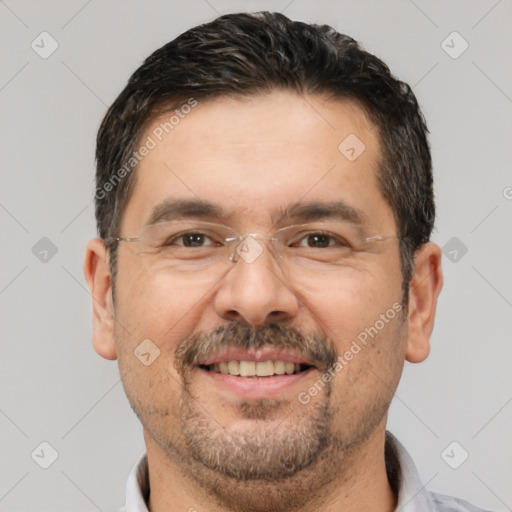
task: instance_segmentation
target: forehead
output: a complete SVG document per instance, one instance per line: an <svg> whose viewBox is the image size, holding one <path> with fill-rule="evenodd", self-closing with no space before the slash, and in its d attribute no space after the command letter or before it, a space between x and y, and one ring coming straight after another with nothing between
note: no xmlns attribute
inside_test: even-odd
<svg viewBox="0 0 512 512"><path fill-rule="evenodd" d="M340 200L370 217L381 216L383 221L392 220L391 212L378 190L376 175L380 156L380 146L377 130L358 105L348 100L327 100L316 95L301 96L290 91L275 91L270 93L240 98L224 97L198 102L197 106L178 116L173 111L152 121L140 142L151 147L138 166L132 195L124 211L122 227L132 230L142 227L158 205L170 198L203 200L219 204L230 220L266 225L281 211L301 200L331 202Z"/></svg>

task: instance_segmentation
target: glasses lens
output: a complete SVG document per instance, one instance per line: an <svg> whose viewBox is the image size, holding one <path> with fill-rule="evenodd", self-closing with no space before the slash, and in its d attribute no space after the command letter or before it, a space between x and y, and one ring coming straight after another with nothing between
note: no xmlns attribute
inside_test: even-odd
<svg viewBox="0 0 512 512"><path fill-rule="evenodd" d="M232 237L234 232L225 226L191 221L171 221L149 226L144 229L139 239L141 252L156 254L164 258L182 261L215 257L229 254L225 242L226 238Z"/></svg>
<svg viewBox="0 0 512 512"><path fill-rule="evenodd" d="M349 259L353 259L362 253L372 249L371 245L354 226L347 223L326 221L322 223L307 224L285 228L280 232L280 241L279 245L286 259L295 263L307 265L313 262L334 265L342 264Z"/></svg>
<svg viewBox="0 0 512 512"><path fill-rule="evenodd" d="M223 272L240 259L250 264L257 260L266 250L270 250L287 276L295 266L319 270L328 270L348 263L353 264L365 254L375 252L378 239L369 240L364 238L359 230L349 223L329 221L291 226L278 230L274 236L269 236L253 234L241 237L232 229L221 224L183 220L178 220L156 224L144 229L139 238L138 252L152 254L167 265L188 270L206 270L210 273Z"/></svg>

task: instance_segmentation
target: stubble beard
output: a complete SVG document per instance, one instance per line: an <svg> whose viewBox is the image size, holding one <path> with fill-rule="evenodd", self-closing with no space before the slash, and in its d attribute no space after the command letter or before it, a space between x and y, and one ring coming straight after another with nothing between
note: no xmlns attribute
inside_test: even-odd
<svg viewBox="0 0 512 512"><path fill-rule="evenodd" d="M330 388L325 387L323 396L318 396L306 406L287 403L292 412L283 415L284 401L264 400L241 403L237 410L237 415L247 421L241 427L227 428L210 415L188 390L184 388L180 405L182 435L179 443L160 438L157 442L186 479L195 483L221 508L238 512L288 512L298 510L316 510L330 488L343 486L343 481L349 478L356 463L358 449L371 435L386 416L388 404L375 404L353 431L340 435L333 428L330 404ZM249 422L254 424L253 428L246 428Z"/></svg>
<svg viewBox="0 0 512 512"><path fill-rule="evenodd" d="M210 415L198 399L193 398L189 386L185 385L181 405L181 425L185 441L192 457L207 468L221 475L239 481L263 480L269 482L292 477L311 464L329 443L331 424L328 404L330 393L330 387L323 398L305 406L291 403L287 400L275 400L265 399L248 402L243 400L233 405L239 420L235 426L225 426Z"/></svg>
<svg viewBox="0 0 512 512"><path fill-rule="evenodd" d="M357 417L345 414L350 410L350 397L346 396L336 403L331 401L332 383L327 383L324 389L306 406L292 400L266 400L242 401L230 404L238 421L232 425L225 425L215 418L216 410L201 403L201 393L194 389L194 380L189 372L185 370L178 410L173 411L154 408L150 412L141 404L134 410L150 435L175 469L196 486L222 509L240 512L275 512L301 510L316 510L329 488L340 487L353 472L361 446L380 426L384 426L393 392L388 391L374 398ZM179 427L169 432L164 417L170 414L179 418Z"/></svg>
<svg viewBox="0 0 512 512"><path fill-rule="evenodd" d="M336 471L334 460L330 461L326 448L333 446L329 408L330 388L325 388L323 397L307 405L299 405L286 400L255 400L251 402L241 401L234 406L239 421L233 426L225 426L214 418L193 394L193 388L186 380L180 404L182 433L188 457L182 457L182 462L189 459L185 471L223 507L241 512L293 510L301 506L311 498L311 488L324 485ZM330 471L323 472L309 471L320 459L332 466Z"/></svg>

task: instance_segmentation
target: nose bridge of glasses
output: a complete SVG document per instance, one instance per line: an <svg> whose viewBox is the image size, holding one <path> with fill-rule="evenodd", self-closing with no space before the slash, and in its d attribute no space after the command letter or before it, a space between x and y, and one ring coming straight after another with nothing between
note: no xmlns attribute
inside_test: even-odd
<svg viewBox="0 0 512 512"><path fill-rule="evenodd" d="M227 239L227 241L231 244L230 249L229 260L235 263L242 259L247 263L252 263L263 253L266 248L271 248L271 252L276 259L282 259L282 255L279 249L279 239L273 236L256 233L249 233L244 235Z"/></svg>

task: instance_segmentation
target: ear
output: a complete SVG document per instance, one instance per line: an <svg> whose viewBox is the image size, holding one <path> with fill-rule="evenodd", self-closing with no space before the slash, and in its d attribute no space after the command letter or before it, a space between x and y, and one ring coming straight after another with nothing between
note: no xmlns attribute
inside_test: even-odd
<svg viewBox="0 0 512 512"><path fill-rule="evenodd" d="M108 252L102 240L96 238L89 241L86 247L86 253L83 267L84 275L89 287L92 298L93 316L92 314L93 328L93 346L97 353L106 359L112 360L117 359L116 350L114 340L114 311L112 297L112 277L109 269Z"/></svg>
<svg viewBox="0 0 512 512"><path fill-rule="evenodd" d="M443 284L443 278L441 265L442 253L440 247L430 242L423 245L417 250L414 260L414 273L410 282L408 317L408 340L406 354L406 359L411 362L418 363L426 359L430 350L430 337L433 329L437 300Z"/></svg>

